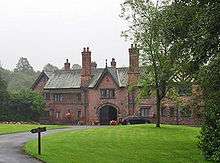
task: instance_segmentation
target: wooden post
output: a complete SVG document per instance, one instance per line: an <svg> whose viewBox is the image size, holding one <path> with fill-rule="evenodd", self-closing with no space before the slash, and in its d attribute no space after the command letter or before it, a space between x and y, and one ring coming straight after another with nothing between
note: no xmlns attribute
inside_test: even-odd
<svg viewBox="0 0 220 163"><path fill-rule="evenodd" d="M38 154L41 155L41 132L45 132L46 131L46 127L39 127L34 129L33 129L29 132L34 133L38 133Z"/></svg>
<svg viewBox="0 0 220 163"><path fill-rule="evenodd" d="M38 154L41 155L41 132L38 132Z"/></svg>

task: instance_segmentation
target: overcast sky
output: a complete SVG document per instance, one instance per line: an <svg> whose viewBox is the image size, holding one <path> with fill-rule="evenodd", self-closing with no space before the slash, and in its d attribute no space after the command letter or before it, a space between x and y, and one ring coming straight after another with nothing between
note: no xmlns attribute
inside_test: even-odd
<svg viewBox="0 0 220 163"><path fill-rule="evenodd" d="M128 51L129 43L124 41L120 36L121 31L126 28L125 22L118 16L120 13L120 4L123 0L0 0L0 61L4 68L13 69L18 61L19 57L27 57L29 61L35 70L41 70L45 64L50 63L61 68L66 58L68 58L71 64L76 63L81 64L81 52L84 46L89 46L92 52L92 60L96 61L99 67L104 67L106 58L110 62L111 58L115 57L118 66L128 66Z"/></svg>

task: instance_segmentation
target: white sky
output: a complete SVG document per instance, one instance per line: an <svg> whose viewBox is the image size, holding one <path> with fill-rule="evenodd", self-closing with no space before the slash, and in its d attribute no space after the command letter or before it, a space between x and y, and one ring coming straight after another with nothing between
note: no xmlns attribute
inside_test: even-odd
<svg viewBox="0 0 220 163"><path fill-rule="evenodd" d="M120 13L120 4L123 0L0 0L0 61L4 68L13 69L18 61L19 57L27 57L29 61L35 70L41 70L45 64L50 63L61 68L67 57L72 64L77 63L81 65L81 52L84 46L89 46L92 52L92 60L96 61L99 67L105 67L105 59L108 59L108 65L112 57L116 58L117 66L128 66L128 51L129 43L119 36L122 30L126 29L126 23L118 16Z"/></svg>

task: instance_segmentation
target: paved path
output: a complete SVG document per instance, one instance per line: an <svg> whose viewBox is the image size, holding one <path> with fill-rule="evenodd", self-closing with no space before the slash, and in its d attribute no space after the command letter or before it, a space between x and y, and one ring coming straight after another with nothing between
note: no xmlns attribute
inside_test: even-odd
<svg viewBox="0 0 220 163"><path fill-rule="evenodd" d="M36 159L32 158L29 156L24 154L22 147L28 140L37 138L37 134L33 134L29 132L25 132L27 133L19 133L3 135L0 135L0 163L39 163L41 162ZM50 134L63 131L76 130L81 130L89 128L93 128L97 126L73 126L73 127L62 129L60 129L50 130L42 134L44 136L48 134Z"/></svg>

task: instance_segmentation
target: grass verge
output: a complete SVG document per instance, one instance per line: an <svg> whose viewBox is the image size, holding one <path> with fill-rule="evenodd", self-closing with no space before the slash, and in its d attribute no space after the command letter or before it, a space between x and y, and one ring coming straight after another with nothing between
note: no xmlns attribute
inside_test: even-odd
<svg viewBox="0 0 220 163"><path fill-rule="evenodd" d="M109 163L129 162L133 163L135 162L139 163L143 162L150 163L192 163L199 163L206 162L203 158L197 146L197 137L199 134L200 128L181 126L162 125L162 128L157 128L153 125L135 125L133 126L121 126L104 128L92 129L81 131L71 131L59 133L47 136L43 138L43 148L41 156L37 155L37 141L33 140L27 143L24 148L27 153L44 161L50 163L69 163L73 162L82 163L92 162Z"/></svg>
<svg viewBox="0 0 220 163"><path fill-rule="evenodd" d="M39 127L47 127L48 131L50 129L65 128L68 126L60 125L45 125L29 124L0 124L0 135L5 134L15 133L22 132L30 131L31 129Z"/></svg>

